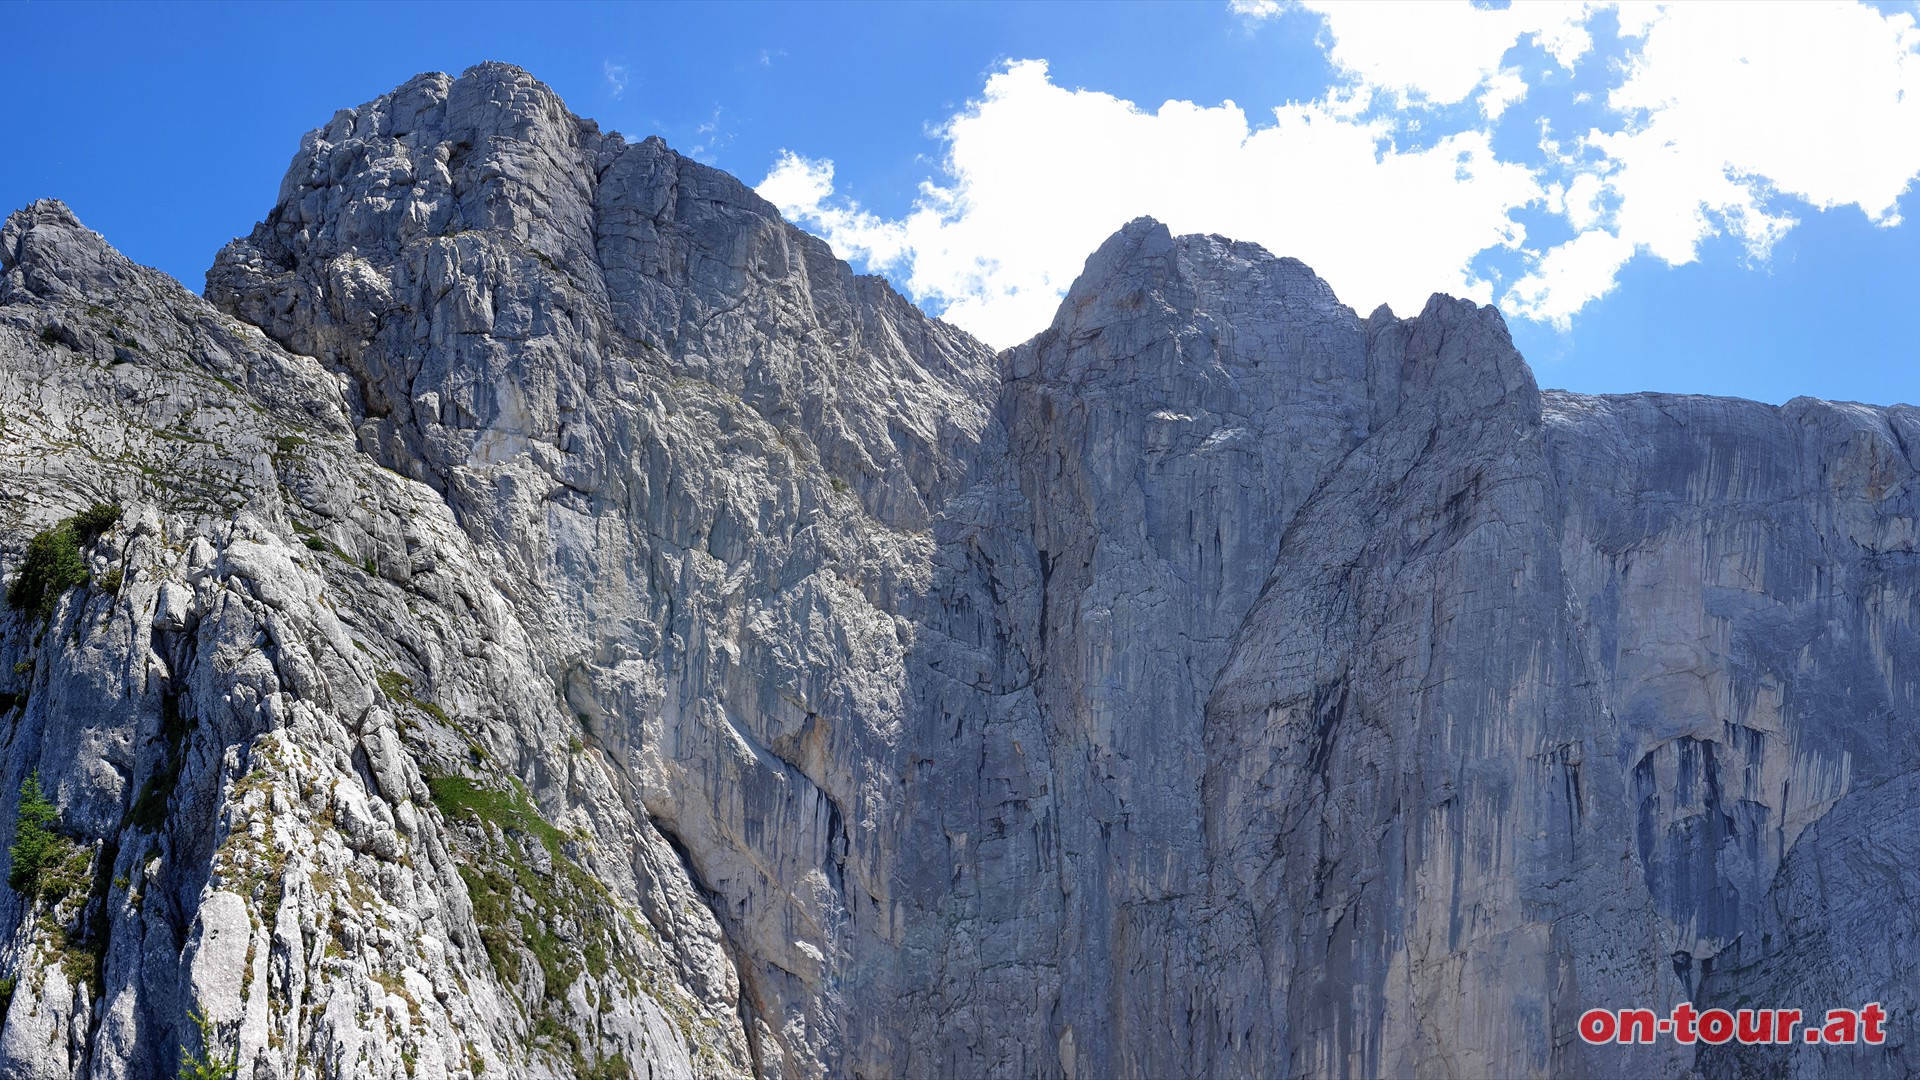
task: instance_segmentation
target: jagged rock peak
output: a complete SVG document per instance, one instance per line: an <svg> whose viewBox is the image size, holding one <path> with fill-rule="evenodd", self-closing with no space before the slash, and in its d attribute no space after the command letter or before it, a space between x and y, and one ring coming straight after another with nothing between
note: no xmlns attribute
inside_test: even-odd
<svg viewBox="0 0 1920 1080"><path fill-rule="evenodd" d="M1061 310L1063 316L1076 311L1076 299L1104 290L1117 275L1163 280L1174 274L1177 263L1205 264L1227 272L1251 272L1266 275L1284 284L1285 291L1312 298L1317 303L1339 306L1333 288L1297 258L1276 255L1258 243L1237 240L1216 234L1173 234L1167 225L1148 215L1139 216L1120 227L1090 255L1081 276L1075 281Z"/></svg>
<svg viewBox="0 0 1920 1080"><path fill-rule="evenodd" d="M222 252L208 276L209 296L226 289L232 266L261 255L282 262L315 245L343 250L391 248L424 237L453 237L472 230L501 236L562 266L584 268L594 264L594 198L603 183L631 182L633 166L642 162L700 173L700 186L716 189L708 195L770 220L780 220L777 211L738 179L677 156L656 136L635 145L570 112L556 93L519 67L489 60L454 78L443 73L426 73L359 107L341 110L325 125L307 134L282 183L279 201L266 222ZM609 177L609 168L632 148L642 155ZM326 196L335 186L354 193L351 201Z"/></svg>
<svg viewBox="0 0 1920 1080"><path fill-rule="evenodd" d="M36 227L45 226L56 228L80 228L80 221L63 201L56 199L39 199L9 214L4 225L0 227L0 269L9 268L21 262L29 254L21 248ZM104 247L106 242L96 234L90 234Z"/></svg>
<svg viewBox="0 0 1920 1080"><path fill-rule="evenodd" d="M0 232L0 290L20 289L43 296L91 294L96 295L125 287L139 269L99 234L85 227L65 203L56 199L40 199L10 214Z"/></svg>
<svg viewBox="0 0 1920 1080"><path fill-rule="evenodd" d="M422 72L388 93L359 107L339 110L328 124L309 133L306 138L334 142L377 135L403 136L422 126L444 123L446 109L452 108L459 117L454 123L470 122L475 132L512 135L530 142L547 135L562 136L580 130L598 133L598 125L573 115L556 92L525 70L507 62L485 61L467 68L457 78L444 72Z"/></svg>
<svg viewBox="0 0 1920 1080"><path fill-rule="evenodd" d="M489 63L455 78L424 75L309 134L290 166L277 203L260 226L222 251L207 278L207 299L294 349L351 374L368 413L363 438L390 466L427 480L456 465L533 444L559 445L565 413L644 372L701 381L742 399L767 422L804 438L838 478L880 517L925 523L929 497L960 475L942 445L978 436L994 381L992 351L955 328L928 318L877 280L858 277L820 240L796 229L736 178L677 154L656 138L632 145L572 116L549 90L517 68Z"/></svg>
<svg viewBox="0 0 1920 1080"><path fill-rule="evenodd" d="M1259 245L1203 234L1174 235L1166 225L1146 215L1124 224L1096 249L1067 293L1051 325L1028 342L1001 354L1004 377L1024 378L1036 373L1035 362L1043 357L1103 369L1123 352L1138 359L1140 345L1153 338L1205 339L1208 348L1196 351L1190 339L1177 351L1183 362L1222 345L1218 331L1234 312L1258 313L1257 324L1280 321L1323 321L1345 333L1359 330L1360 322L1339 302L1330 287L1299 260L1275 257ZM1089 342L1104 335L1107 342L1085 349L1054 349L1054 344ZM1045 369L1054 377L1075 377L1072 371ZM1223 346L1228 353L1236 349L1230 340ZM1250 341L1258 354L1265 346Z"/></svg>

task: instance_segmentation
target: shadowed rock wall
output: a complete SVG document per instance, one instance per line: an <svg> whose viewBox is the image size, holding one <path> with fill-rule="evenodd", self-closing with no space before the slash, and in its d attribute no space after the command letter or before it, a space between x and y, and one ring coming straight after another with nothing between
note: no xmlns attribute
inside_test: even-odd
<svg viewBox="0 0 1920 1080"><path fill-rule="evenodd" d="M0 1048L23 1076L168 1076L196 1005L257 1075L473 1075L1058 1076L1905 1075L1915 976L1896 948L1916 874L1900 817L1915 776L1915 419L1911 408L1540 392L1494 310L1437 296L1417 318L1358 317L1301 263L1139 219L1096 251L1049 329L999 356L844 265L730 176L582 121L518 68L486 63L457 78L427 74L306 136L268 219L218 256L203 301L124 261L52 203L15 214L0 246L0 375L7 383L5 542L14 567L32 535L99 499L125 508L47 622L17 611L5 623L8 783L38 767L60 805L80 885L0 900L19 982ZM1692 1001L1822 1008L1885 1001L1896 1045L1863 1051L1588 1047L1573 1032L1582 1010ZM54 954L97 957L97 973L49 974Z"/></svg>

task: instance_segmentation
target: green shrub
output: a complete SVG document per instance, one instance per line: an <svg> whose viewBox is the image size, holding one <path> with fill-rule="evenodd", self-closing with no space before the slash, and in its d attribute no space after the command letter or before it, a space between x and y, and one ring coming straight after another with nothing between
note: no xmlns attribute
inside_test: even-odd
<svg viewBox="0 0 1920 1080"><path fill-rule="evenodd" d="M435 703L414 695L412 681L394 671L382 670L376 677L377 683L386 696L397 704L410 705L432 716L442 724L451 726L452 720L442 707Z"/></svg>
<svg viewBox="0 0 1920 1080"><path fill-rule="evenodd" d="M63 523L56 528L39 533L29 542L28 551L19 571L8 589L7 597L10 607L32 613L43 621L51 617L59 596L71 588L85 583L88 578L85 562L80 553L78 537L70 523Z"/></svg>
<svg viewBox="0 0 1920 1080"><path fill-rule="evenodd" d="M454 819L470 814L507 832L518 833L536 838L553 854L559 854L567 835L546 820L532 803L524 787L515 779L512 792L484 788L463 776L427 777L432 800L445 818Z"/></svg>
<svg viewBox="0 0 1920 1080"><path fill-rule="evenodd" d="M72 587L87 583L88 575L80 547L95 541L119 520L123 509L118 503L95 503L86 510L33 537L21 567L7 591L8 604L13 608L31 612L43 621L50 618L60 595Z"/></svg>
<svg viewBox="0 0 1920 1080"><path fill-rule="evenodd" d="M58 820L58 808L44 796L36 771L27 777L20 789L14 839L9 850L11 864L9 883L15 890L25 893L37 891L41 871L65 856L65 841L51 828Z"/></svg>
<svg viewBox="0 0 1920 1080"><path fill-rule="evenodd" d="M133 827L146 832L157 832L165 823L171 797L177 782L177 775L170 770L158 771L146 781L129 811L128 821Z"/></svg>
<svg viewBox="0 0 1920 1080"><path fill-rule="evenodd" d="M118 502L108 503L96 503L69 520L80 543L87 544L97 539L119 521L123 509Z"/></svg>
<svg viewBox="0 0 1920 1080"><path fill-rule="evenodd" d="M201 1051L192 1052L183 1044L180 1049L179 1080L228 1080L238 1075L238 1047L236 1046L228 1060L220 1062L214 1050L217 1032L213 1023L197 1008L189 1014L200 1033Z"/></svg>

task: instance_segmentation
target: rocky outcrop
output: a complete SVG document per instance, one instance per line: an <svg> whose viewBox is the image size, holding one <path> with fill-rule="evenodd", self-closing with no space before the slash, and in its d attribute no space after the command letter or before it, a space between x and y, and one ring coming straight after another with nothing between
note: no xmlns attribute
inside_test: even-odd
<svg viewBox="0 0 1920 1080"><path fill-rule="evenodd" d="M5 387L8 542L39 535L15 581L64 548L76 565L38 604L14 604L0 637L8 828L30 776L58 809L56 854L36 870L10 858L11 888L0 892L8 1000L0 1040L0 1074L23 1077L172 1077L187 1060L238 1062L242 1076L736 1075L750 1068L736 977L717 926L667 840L628 805L598 751L585 747L513 605L436 492L376 465L356 448L341 383L312 358L293 355L158 274L131 265L54 202L17 212L0 235L0 380Z"/></svg>
<svg viewBox="0 0 1920 1080"><path fill-rule="evenodd" d="M1 531L19 600L0 626L0 785L48 793L57 839L0 901L4 1071L43 1077L172 1075L180 1055L236 1055L246 1076L1197 1076L1906 1074L1914 974L1892 949L1916 875L1898 813L1915 780L1915 418L1911 408L1542 393L1492 310L1437 296L1417 318L1359 317L1298 261L1136 220L1094 254L1048 330L999 356L847 267L726 174L578 119L526 72L490 64L418 79L309 133L265 222L219 254L202 300L117 256L55 203L20 211L0 235ZM1582 1010L1692 1001L1809 1008L1885 1002L1896 1045L1880 1048L1587 1047L1573 1033Z"/></svg>
<svg viewBox="0 0 1920 1080"><path fill-rule="evenodd" d="M995 385L991 353L964 334L928 319L876 279L861 279L739 182L649 141L631 145L570 116L548 89L514 68L485 64L458 80L428 75L308 136L269 221L224 251L208 277L209 298L347 376L361 415L360 442L382 464L432 485L487 551L556 687L619 777L623 796L676 843L738 950L759 1066L771 1074L838 1069L867 998L853 989L897 933L898 767L915 599L929 587L934 516L967 476Z"/></svg>

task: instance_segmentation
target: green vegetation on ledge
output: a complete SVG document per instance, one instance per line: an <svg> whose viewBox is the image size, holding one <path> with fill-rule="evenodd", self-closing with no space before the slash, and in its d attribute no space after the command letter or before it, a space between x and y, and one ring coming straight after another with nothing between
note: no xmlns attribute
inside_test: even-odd
<svg viewBox="0 0 1920 1080"><path fill-rule="evenodd" d="M515 790L511 793L483 787L463 776L429 777L428 783L432 798L444 817L452 820L470 814L510 834L517 833L539 839L551 854L558 855L567 835L542 817L516 779Z"/></svg>
<svg viewBox="0 0 1920 1080"><path fill-rule="evenodd" d="M443 708L414 694L412 681L394 671L384 670L376 675L376 680L383 693L391 700L398 704L409 705L433 717L442 724L452 726L453 722Z"/></svg>
<svg viewBox="0 0 1920 1080"><path fill-rule="evenodd" d="M537 870L511 845L484 858L463 858L457 868L467 888L485 951L503 985L518 986L528 958L538 967L544 989L540 999L529 1003L534 1047L566 1063L572 1075L592 1080L632 1077L631 1065L620 1055L600 1056L568 1019L568 991L584 974L601 980L616 972L634 993L640 991L640 973L610 927L618 907L604 884L562 852L569 835L543 818L518 778L510 778L511 790L491 789L463 776L428 777L433 802L449 821L470 817L497 828L504 836L537 839L552 857L550 870Z"/></svg>
<svg viewBox="0 0 1920 1080"><path fill-rule="evenodd" d="M7 590L7 600L11 607L31 613L43 622L50 618L59 597L69 589L87 583L88 575L81 547L99 538L119 520L122 508L116 503L96 503L81 513L35 535L30 542L22 566Z"/></svg>
<svg viewBox="0 0 1920 1080"><path fill-rule="evenodd" d="M35 772L22 781L17 805L14 838L8 850L11 862L8 883L39 910L33 924L72 983L89 985L97 995L100 989L100 962L106 943L101 927L87 925L83 915L95 896L94 851L57 832L59 809L46 795ZM111 851L104 860L111 862Z"/></svg>

